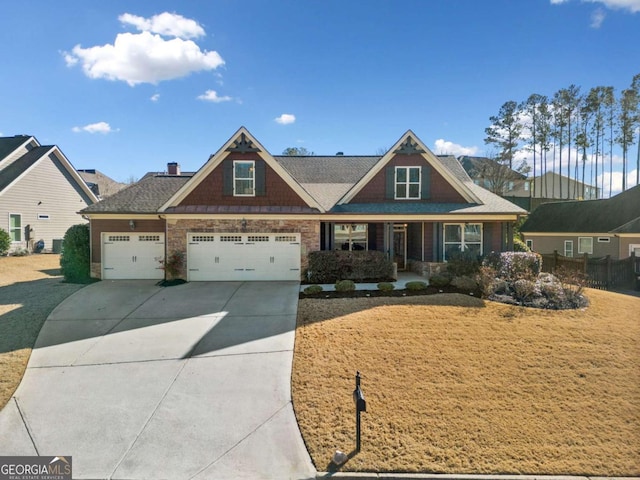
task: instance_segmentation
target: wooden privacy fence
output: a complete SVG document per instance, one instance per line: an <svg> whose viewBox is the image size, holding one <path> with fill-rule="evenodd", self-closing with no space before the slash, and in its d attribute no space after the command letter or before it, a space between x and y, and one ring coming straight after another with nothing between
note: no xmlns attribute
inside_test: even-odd
<svg viewBox="0 0 640 480"><path fill-rule="evenodd" d="M586 255L576 258L567 257L560 255L556 251L552 254L542 254L542 271L552 273L558 268L564 268L581 272L585 274L587 278L587 286L592 288L608 290L614 288L633 288L636 284L637 278L640 274L640 257L637 257L633 254L628 258L620 260L614 260L609 256L597 258L590 258Z"/></svg>

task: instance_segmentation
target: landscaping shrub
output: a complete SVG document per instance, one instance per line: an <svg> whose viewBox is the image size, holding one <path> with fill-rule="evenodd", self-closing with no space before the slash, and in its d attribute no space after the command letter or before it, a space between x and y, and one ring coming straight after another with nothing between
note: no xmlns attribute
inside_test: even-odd
<svg viewBox="0 0 640 480"><path fill-rule="evenodd" d="M355 283L351 280L340 280L336 282L335 286L335 290L338 292L350 292L355 290Z"/></svg>
<svg viewBox="0 0 640 480"><path fill-rule="evenodd" d="M80 283L85 282L90 279L90 267L89 224L79 224L70 227L66 232L63 239L62 252L60 259L61 272L67 282Z"/></svg>
<svg viewBox="0 0 640 480"><path fill-rule="evenodd" d="M470 276L477 274L482 264L481 257L478 256L467 251L464 252L456 252L448 256L447 263L447 270L453 277Z"/></svg>
<svg viewBox="0 0 640 480"><path fill-rule="evenodd" d="M517 237L516 236L513 240L513 248L515 252L531 252L531 250L526 244L524 241Z"/></svg>
<svg viewBox="0 0 640 480"><path fill-rule="evenodd" d="M185 253L181 251L173 251L166 259L160 262L162 267L169 276L173 279L180 276L184 263Z"/></svg>
<svg viewBox="0 0 640 480"><path fill-rule="evenodd" d="M392 291L395 289L395 285L389 282L380 282L379 284L378 282L377 288L381 291Z"/></svg>
<svg viewBox="0 0 640 480"><path fill-rule="evenodd" d="M347 279L355 281L379 281L391 278L393 271L393 263L385 257L384 253L376 251L316 251L309 253L309 266L307 272L307 278L310 283L333 283L341 279Z"/></svg>
<svg viewBox="0 0 640 480"><path fill-rule="evenodd" d="M584 295L584 288L586 285L586 276L583 272L571 269L560 267L554 273L561 286L564 296L566 308L580 308L588 305L588 301Z"/></svg>
<svg viewBox="0 0 640 480"><path fill-rule="evenodd" d="M474 291L478 289L478 285L477 281L473 278L469 276L460 276L455 278L451 281L451 285L461 290L467 291L469 292Z"/></svg>
<svg viewBox="0 0 640 480"><path fill-rule="evenodd" d="M0 229L0 256L5 256L8 252L11 245L11 238L8 232L1 228Z"/></svg>
<svg viewBox="0 0 640 480"><path fill-rule="evenodd" d="M320 293L323 291L323 287L320 285L311 285L304 288L303 292L308 295L311 295Z"/></svg>
<svg viewBox="0 0 640 480"><path fill-rule="evenodd" d="M513 284L513 290L515 298L520 302L525 303L533 299L533 298L540 297L540 290L536 282L526 279L518 279Z"/></svg>
<svg viewBox="0 0 640 480"><path fill-rule="evenodd" d="M29 255L29 251L25 248L23 247L19 247L13 251L12 254L14 256L20 257Z"/></svg>
<svg viewBox="0 0 640 480"><path fill-rule="evenodd" d="M426 282L420 281L411 281L406 283L405 287L407 290L416 291L425 290L428 286Z"/></svg>
<svg viewBox="0 0 640 480"><path fill-rule="evenodd" d="M484 258L483 262L483 266L488 266L494 268L497 272L497 276L511 282L516 280L525 278L531 280L535 280L541 271L542 265L542 258L539 254L530 252L507 252L497 253L493 252Z"/></svg>
<svg viewBox="0 0 640 480"><path fill-rule="evenodd" d="M452 279L450 275L445 272L433 275L429 279L429 284L434 287L439 288L448 286L451 282Z"/></svg>

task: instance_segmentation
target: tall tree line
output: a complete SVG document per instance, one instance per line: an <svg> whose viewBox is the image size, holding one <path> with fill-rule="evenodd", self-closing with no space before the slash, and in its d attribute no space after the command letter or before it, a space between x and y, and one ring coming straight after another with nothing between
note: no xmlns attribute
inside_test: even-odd
<svg viewBox="0 0 640 480"><path fill-rule="evenodd" d="M614 147L619 147L622 153L622 189L631 188L627 181L628 172L632 170L632 150L636 148L636 175L635 184L640 184L640 73L633 77L629 87L617 93L613 86L597 86L585 91L575 84L560 89L550 97L535 92L522 102L510 100L503 104L496 115L489 118L490 126L485 129L485 143L496 150L495 160L501 165L525 174L528 167L534 178L544 176L545 181L537 186L533 181L530 188L540 188L541 192L532 190L532 196L565 198L594 197L585 191L585 183L597 188L595 195L602 196L607 189L610 195L613 188L614 158ZM516 164L516 158L522 158L526 154L529 165ZM544 175L549 172L554 172L560 175ZM608 182L604 181L608 170Z"/></svg>

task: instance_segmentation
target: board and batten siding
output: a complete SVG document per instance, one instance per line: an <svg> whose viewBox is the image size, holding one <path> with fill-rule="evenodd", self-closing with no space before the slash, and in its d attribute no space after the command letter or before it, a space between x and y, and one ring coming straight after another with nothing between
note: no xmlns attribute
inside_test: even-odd
<svg viewBox="0 0 640 480"><path fill-rule="evenodd" d="M87 222L77 212L94 202L81 188L65 168L53 152L39 161L12 185L0 193L0 226L8 232L9 224L9 214L21 214L22 232L22 242L12 244L12 250L19 247L28 248L25 238L25 228L28 224L32 230L31 237L34 241L45 240L45 250L51 250L54 239L62 239L66 231L70 226ZM39 219L37 215L48 215L50 219Z"/></svg>

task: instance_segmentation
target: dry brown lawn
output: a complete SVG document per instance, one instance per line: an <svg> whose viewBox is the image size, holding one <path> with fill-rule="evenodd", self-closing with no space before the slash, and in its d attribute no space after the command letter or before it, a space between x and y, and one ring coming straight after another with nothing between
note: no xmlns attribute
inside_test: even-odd
<svg viewBox="0 0 640 480"><path fill-rule="evenodd" d="M362 449L341 468L345 471L460 473L569 474L625 476L640 475L640 298L588 289L591 306L584 310L556 312L513 307L455 294L405 298L311 299L300 300L292 382L294 407L303 437L318 471L326 470L336 448L349 453L355 448L355 416L352 395L356 370L360 370L368 411L362 414Z"/></svg>
<svg viewBox="0 0 640 480"><path fill-rule="evenodd" d="M85 285L63 283L60 274L59 255L45 254L20 257L0 257L0 409L5 405L21 381L33 346L42 325L51 311L65 298Z"/></svg>

